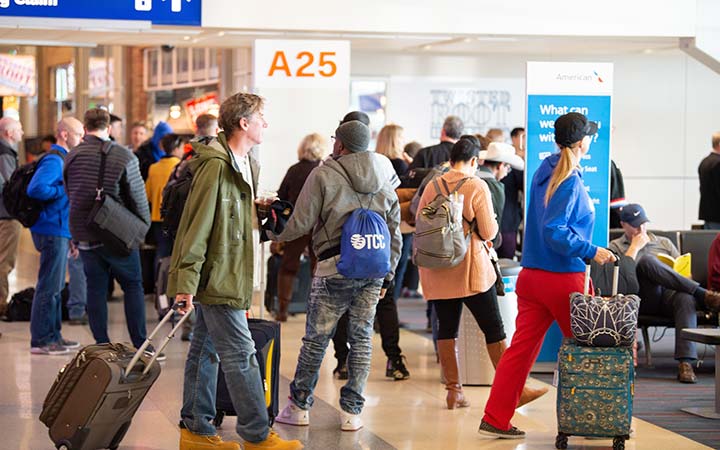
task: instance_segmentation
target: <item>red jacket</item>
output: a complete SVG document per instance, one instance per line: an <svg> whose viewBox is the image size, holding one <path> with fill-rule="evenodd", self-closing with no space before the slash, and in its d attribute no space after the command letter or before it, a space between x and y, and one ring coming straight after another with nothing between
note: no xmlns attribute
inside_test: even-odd
<svg viewBox="0 0 720 450"><path fill-rule="evenodd" d="M708 288L716 291L720 290L720 234L717 235L712 244L709 252L708 269Z"/></svg>

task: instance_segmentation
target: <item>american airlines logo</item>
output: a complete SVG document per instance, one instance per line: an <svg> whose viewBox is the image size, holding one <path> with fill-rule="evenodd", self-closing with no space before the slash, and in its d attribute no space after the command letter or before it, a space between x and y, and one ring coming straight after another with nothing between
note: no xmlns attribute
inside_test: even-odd
<svg viewBox="0 0 720 450"><path fill-rule="evenodd" d="M352 247L357 250L361 250L366 249L370 250L375 249L383 249L386 247L384 235L380 234L369 234L367 235L353 234L350 239Z"/></svg>
<svg viewBox="0 0 720 450"><path fill-rule="evenodd" d="M135 10L140 11L151 11L153 8L153 0L135 0ZM170 0L171 4L171 12L182 12L182 4L183 0ZM189 3L193 0L184 0ZM167 0L161 0L163 3Z"/></svg>

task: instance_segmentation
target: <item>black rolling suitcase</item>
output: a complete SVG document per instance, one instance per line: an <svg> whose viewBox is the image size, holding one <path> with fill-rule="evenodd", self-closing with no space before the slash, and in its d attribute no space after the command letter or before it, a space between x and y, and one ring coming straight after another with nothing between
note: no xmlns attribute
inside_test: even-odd
<svg viewBox="0 0 720 450"><path fill-rule="evenodd" d="M149 390L160 375L161 369L155 362L157 355L161 352L184 321L186 314L164 339L153 357L148 356L144 351L164 324L169 321L174 311L169 311L138 351L128 344L112 343L86 346L60 371L44 402L40 419L49 429L50 437L57 449L77 450L117 449L131 424L132 418Z"/></svg>
<svg viewBox="0 0 720 450"><path fill-rule="evenodd" d="M256 349L256 355L264 387L270 425L272 425L279 411L279 374L281 341L280 323L258 319L248 319L248 324ZM218 375L216 402L216 416L213 422L216 427L220 427L226 415L236 416L221 366Z"/></svg>

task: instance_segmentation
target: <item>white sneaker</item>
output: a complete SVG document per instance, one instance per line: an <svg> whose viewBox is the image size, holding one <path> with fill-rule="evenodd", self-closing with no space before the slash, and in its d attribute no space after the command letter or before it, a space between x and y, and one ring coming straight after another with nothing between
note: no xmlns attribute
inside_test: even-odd
<svg viewBox="0 0 720 450"><path fill-rule="evenodd" d="M359 414L351 414L341 410L341 431L356 431L360 429L364 426L363 422Z"/></svg>
<svg viewBox="0 0 720 450"><path fill-rule="evenodd" d="M309 411L301 409L290 400L286 406L275 419L276 422L297 426L309 426Z"/></svg>

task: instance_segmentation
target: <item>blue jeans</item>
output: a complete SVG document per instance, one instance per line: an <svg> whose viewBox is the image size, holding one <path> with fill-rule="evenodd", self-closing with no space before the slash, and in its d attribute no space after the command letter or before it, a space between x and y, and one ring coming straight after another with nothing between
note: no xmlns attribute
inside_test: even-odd
<svg viewBox="0 0 720 450"><path fill-rule="evenodd" d="M411 256L413 239L413 233L409 233L407 234L402 234L403 245L399 261L395 273L395 279L393 297L394 300L400 299L406 271Z"/></svg>
<svg viewBox="0 0 720 450"><path fill-rule="evenodd" d="M139 250L135 249L129 256L125 257L118 256L109 251L104 246L90 250L80 250L87 282L87 310L90 327L97 344L110 342L107 330L108 317L107 296L111 273L114 278L118 280L124 293L124 307L128 331L133 345L137 348L141 346L146 338L144 293L143 289Z"/></svg>
<svg viewBox="0 0 720 450"><path fill-rule="evenodd" d="M348 357L349 380L342 388L340 394L340 405L343 410L352 414L359 414L362 410L365 400L362 395L370 370L372 347L373 323L383 279L347 279L339 274L327 277L314 277L310 299L307 307L306 330L299 356L294 379L290 384L291 400L300 408L306 410L311 408L314 402L313 393L319 377L319 371L329 340L333 335L339 319L347 311L349 312L348 339L350 346Z"/></svg>
<svg viewBox="0 0 720 450"><path fill-rule="evenodd" d="M226 382L237 417L236 431L244 440L255 443L265 440L269 433L269 422L263 384L255 355L255 347L248 326L245 311L233 308L226 305L196 305L196 321L192 340L185 365L183 403L181 414L184 425L194 434L210 436L218 434L211 421L216 415L215 403L218 372L218 363L221 359Z"/></svg>
<svg viewBox="0 0 720 450"><path fill-rule="evenodd" d="M703 228L709 230L720 230L720 222L713 222L705 221Z"/></svg>
<svg viewBox="0 0 720 450"><path fill-rule="evenodd" d="M69 292L69 296L67 306L70 319L80 319L85 315L87 302L87 284L82 257L78 255L78 258L68 257L68 264L69 282L68 286Z"/></svg>
<svg viewBox="0 0 720 450"><path fill-rule="evenodd" d="M38 279L33 300L30 325L31 335L31 347L42 347L61 340L62 305L61 294L65 280L65 266L69 243L69 239L57 236L44 235L33 232L32 237L35 247L40 253L40 261Z"/></svg>

